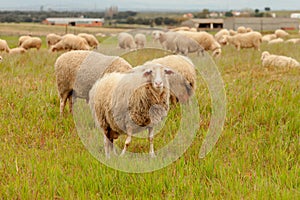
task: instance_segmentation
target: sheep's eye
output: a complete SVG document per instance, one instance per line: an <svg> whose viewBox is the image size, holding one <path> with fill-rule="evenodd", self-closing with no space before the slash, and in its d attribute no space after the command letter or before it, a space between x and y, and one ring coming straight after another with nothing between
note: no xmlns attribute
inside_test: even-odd
<svg viewBox="0 0 300 200"><path fill-rule="evenodd" d="M144 72L144 76L148 76L152 74L152 70L148 70Z"/></svg>

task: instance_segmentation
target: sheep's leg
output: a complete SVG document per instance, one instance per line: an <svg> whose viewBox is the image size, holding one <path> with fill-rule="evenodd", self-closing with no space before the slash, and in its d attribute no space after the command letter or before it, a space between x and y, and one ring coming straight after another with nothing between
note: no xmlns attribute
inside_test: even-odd
<svg viewBox="0 0 300 200"><path fill-rule="evenodd" d="M132 132L130 129L128 132L127 130L127 136L124 147L120 155L120 156L124 156L125 153L128 146L129 146L130 142L131 142Z"/></svg>
<svg viewBox="0 0 300 200"><path fill-rule="evenodd" d="M62 117L64 109L66 104L67 98L68 97L62 96L64 97L60 98L60 114Z"/></svg>
<svg viewBox="0 0 300 200"><path fill-rule="evenodd" d="M72 96L70 96L68 97L69 101L69 108L71 115L73 112L73 100Z"/></svg>
<svg viewBox="0 0 300 200"><path fill-rule="evenodd" d="M149 152L151 158L156 157L155 155L153 141L154 135L154 131L153 127L149 127L151 128L148 128L149 140L150 145L150 149Z"/></svg>
<svg viewBox="0 0 300 200"><path fill-rule="evenodd" d="M110 151L109 153L110 147L110 143L109 138L108 140L106 133L107 133L107 129L104 133L104 146L105 154L106 158L110 158Z"/></svg>

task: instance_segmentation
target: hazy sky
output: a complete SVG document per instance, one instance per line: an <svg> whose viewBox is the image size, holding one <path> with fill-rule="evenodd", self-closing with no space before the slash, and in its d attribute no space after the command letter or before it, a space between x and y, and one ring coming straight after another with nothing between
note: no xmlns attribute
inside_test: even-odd
<svg viewBox="0 0 300 200"><path fill-rule="evenodd" d="M271 10L300 10L300 0L84 0L28 0L24 1L16 0L1 0L0 5L0 10L39 10L42 5L45 10L51 9L58 10L103 10L108 7L114 5L118 6L119 10L174 10L178 11L183 10L190 10L194 11L201 10L204 8L208 8L210 10L223 10L240 9L247 8L258 9L262 10L266 7L271 7Z"/></svg>

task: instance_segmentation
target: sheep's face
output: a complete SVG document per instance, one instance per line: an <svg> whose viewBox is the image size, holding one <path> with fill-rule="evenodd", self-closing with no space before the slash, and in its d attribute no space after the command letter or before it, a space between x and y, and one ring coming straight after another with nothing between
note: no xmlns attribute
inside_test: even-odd
<svg viewBox="0 0 300 200"><path fill-rule="evenodd" d="M263 61L263 59L270 55L269 52L265 51L264 51L261 56L261 61Z"/></svg>
<svg viewBox="0 0 300 200"><path fill-rule="evenodd" d="M162 31L153 31L152 34L153 40L155 41L159 40L163 33Z"/></svg>
<svg viewBox="0 0 300 200"><path fill-rule="evenodd" d="M168 87L168 80L166 76L167 76L174 73L172 70L166 67L164 67L160 65L156 65L151 67L150 67L144 71L143 76L147 78L148 82L150 82L153 88L157 91L162 92L162 91L164 87Z"/></svg>
<svg viewBox="0 0 300 200"><path fill-rule="evenodd" d="M214 50L212 55L217 58L221 56L221 49L219 48L215 50Z"/></svg>

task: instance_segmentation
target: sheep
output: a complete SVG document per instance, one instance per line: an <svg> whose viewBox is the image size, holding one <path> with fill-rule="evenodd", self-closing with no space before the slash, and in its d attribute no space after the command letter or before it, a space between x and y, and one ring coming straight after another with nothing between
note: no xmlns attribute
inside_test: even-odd
<svg viewBox="0 0 300 200"><path fill-rule="evenodd" d="M276 44L284 42L285 41L281 38L276 38L278 39L274 39L268 42L268 44Z"/></svg>
<svg viewBox="0 0 300 200"><path fill-rule="evenodd" d="M274 30L276 31L274 32L277 37L279 38L283 38L289 35L290 34L285 31L280 29L276 29L278 30Z"/></svg>
<svg viewBox="0 0 300 200"><path fill-rule="evenodd" d="M230 44L234 45L237 49L238 51L242 48L252 48L252 47L257 50L260 51L260 45L262 41L262 38L261 33L254 31L253 32L238 34L234 36L224 36L224 39Z"/></svg>
<svg viewBox="0 0 300 200"><path fill-rule="evenodd" d="M128 70L132 68L130 64L122 58L114 56L108 56L98 53L86 50L73 50L65 53L58 57L55 63L55 69L56 81L59 94L60 98L60 113L62 116L66 103L68 99L69 101L70 112L72 112L72 106L73 102L77 97L85 99L88 101L88 93L92 86L98 78L102 77L105 73L118 72L123 72ZM73 96L74 99L72 99L72 94Z"/></svg>
<svg viewBox="0 0 300 200"><path fill-rule="evenodd" d="M134 36L135 42L137 48L144 48L144 47L146 43L146 36L143 34L139 33Z"/></svg>
<svg viewBox="0 0 300 200"><path fill-rule="evenodd" d="M9 54L22 54L28 51L22 47L15 47L17 48L10 49Z"/></svg>
<svg viewBox="0 0 300 200"><path fill-rule="evenodd" d="M95 36L91 34L84 33L80 33L79 35L78 33L78 36L84 38L87 42L89 45L90 46L94 48L98 48L96 47L100 44L99 43Z"/></svg>
<svg viewBox="0 0 300 200"><path fill-rule="evenodd" d="M261 56L261 60L263 68L264 67L282 67L289 68L296 67L300 67L300 63L296 60L290 57L278 55L271 54L267 51L264 51Z"/></svg>
<svg viewBox="0 0 300 200"><path fill-rule="evenodd" d="M120 48L125 49L135 49L136 47L133 36L131 34L124 32L120 33L119 32L118 39L118 44Z"/></svg>
<svg viewBox="0 0 300 200"><path fill-rule="evenodd" d="M300 38L291 38L293 39L289 39L284 42L286 43L299 44L300 44Z"/></svg>
<svg viewBox="0 0 300 200"><path fill-rule="evenodd" d="M196 89L196 72L195 67L191 60L187 57L180 55L169 55L164 57L151 60L152 61L148 61L152 63L157 63L162 65L167 66L172 69L176 73L172 76L169 79L171 94L171 102L174 104L178 102L183 103L187 102L189 98L193 95Z"/></svg>
<svg viewBox="0 0 300 200"><path fill-rule="evenodd" d="M178 31L178 33L182 34L192 39L196 40L199 44L199 45L203 47L204 50L211 50L214 57L219 57L221 54L221 45L216 41L212 35L208 33L203 31L199 32L182 31Z"/></svg>
<svg viewBox="0 0 300 200"><path fill-rule="evenodd" d="M21 44L20 48L21 47L27 50L31 48L36 48L38 50L40 49L42 44L42 40L38 37L32 37L27 39Z"/></svg>
<svg viewBox="0 0 300 200"><path fill-rule="evenodd" d="M62 38L61 36L53 33L49 33L48 35L47 33L46 40L48 48L54 45L59 42Z"/></svg>
<svg viewBox="0 0 300 200"><path fill-rule="evenodd" d="M237 29L237 33L247 33L247 29L243 26L239 26Z"/></svg>
<svg viewBox="0 0 300 200"><path fill-rule="evenodd" d="M159 41L160 36L165 33L162 31L156 30L154 31L153 31L151 35L152 35L153 41L154 42Z"/></svg>
<svg viewBox="0 0 300 200"><path fill-rule="evenodd" d="M24 41L31 38L31 36L27 35L25 36L20 36L18 40L18 46L20 47Z"/></svg>
<svg viewBox="0 0 300 200"><path fill-rule="evenodd" d="M149 154L151 157L155 157L154 146L153 148L154 127L160 123L167 115L169 110L169 97L170 93L169 88L168 76L174 73L172 70L162 65L153 63L148 63L134 68L126 73L112 73L105 76L94 84L90 92L90 100L89 104L96 124L98 127L103 129L104 135L104 144L105 154L108 159L110 156L110 151L114 149L113 142L120 134L126 134L127 136L124 147L121 153L122 157L125 153L127 148L131 141L132 135L147 129L149 134L150 149Z"/></svg>
<svg viewBox="0 0 300 200"><path fill-rule="evenodd" d="M71 34L67 34L62 37L62 38L59 42L52 46L51 45L50 51L52 52L56 51L69 50L89 50L90 48L90 47L85 39L81 37Z"/></svg>
<svg viewBox="0 0 300 200"><path fill-rule="evenodd" d="M9 53L10 49L8 45L6 40L0 39L0 51L4 51L8 53Z"/></svg>
<svg viewBox="0 0 300 200"><path fill-rule="evenodd" d="M233 36L237 34L237 32L231 29L229 30L230 36Z"/></svg>
<svg viewBox="0 0 300 200"><path fill-rule="evenodd" d="M277 38L277 35L275 34L268 34L263 36L262 37L262 42L268 42Z"/></svg>
<svg viewBox="0 0 300 200"><path fill-rule="evenodd" d="M246 30L248 32L252 32L254 30L250 27L247 27Z"/></svg>
<svg viewBox="0 0 300 200"><path fill-rule="evenodd" d="M222 39L224 35L230 35L230 32L226 29L222 29L216 33L214 37L215 37L215 39L219 44L224 45L223 40Z"/></svg>
<svg viewBox="0 0 300 200"><path fill-rule="evenodd" d="M198 56L201 52L201 55L204 55L204 50L202 46L196 41L183 35L179 34L178 33L173 42L175 43L176 51L176 53L180 53L186 56L187 56L188 52L189 53L197 52Z"/></svg>

